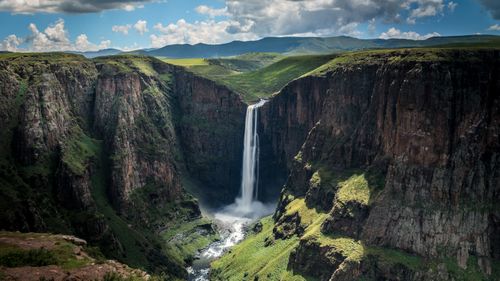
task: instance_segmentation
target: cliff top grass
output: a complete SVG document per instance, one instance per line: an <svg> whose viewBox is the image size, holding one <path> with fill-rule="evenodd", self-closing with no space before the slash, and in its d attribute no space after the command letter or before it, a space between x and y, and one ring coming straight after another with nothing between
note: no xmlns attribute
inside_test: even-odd
<svg viewBox="0 0 500 281"><path fill-rule="evenodd" d="M212 65L190 68L193 72L206 77L226 86L241 95L246 102L253 102L263 98L268 98L278 91L284 86L291 81L331 60L336 55L305 55L303 56L293 56L282 58L271 64L257 70L245 72L238 72L223 65Z"/></svg>
<svg viewBox="0 0 500 281"><path fill-rule="evenodd" d="M0 53L0 61L5 60L15 60L25 62L26 60L33 61L39 61L62 62L74 62L89 61L85 57L81 55L73 54L58 52L46 52L42 53L30 52L25 53L19 52L14 52L12 53Z"/></svg>
<svg viewBox="0 0 500 281"><path fill-rule="evenodd" d="M205 65L209 65L209 63L207 59L201 58L192 58L174 59L161 57L157 57L163 62L179 66L187 67Z"/></svg>
<svg viewBox="0 0 500 281"><path fill-rule="evenodd" d="M344 52L326 63L311 71L302 76L321 76L338 68L345 67L349 67L357 65L371 65L399 63L406 62L442 62L447 61L452 62L463 61L473 63L481 59L477 56L478 52L500 49L500 44L495 43L493 46L471 45L464 45L460 47L443 47L421 48L385 49L381 49L362 51Z"/></svg>
<svg viewBox="0 0 500 281"><path fill-rule="evenodd" d="M125 54L121 55L105 56L92 59L98 65L104 68L100 71L106 74L124 74L128 73L139 72L145 75L150 76L154 76L158 75L158 74L153 65L156 62L161 62L156 58L148 56L130 54Z"/></svg>
<svg viewBox="0 0 500 281"><path fill-rule="evenodd" d="M287 57L259 70L240 74L230 75L219 81L235 91L241 94L246 101L255 101L261 98L268 98L278 91L288 83L293 80L310 71L330 60L337 55L307 55L305 56L297 56Z"/></svg>
<svg viewBox="0 0 500 281"><path fill-rule="evenodd" d="M211 65L217 65L229 70L242 73L243 72L255 71L278 61L284 58L284 56L280 54L276 53L265 53L253 52L237 56L221 58L215 58L206 60Z"/></svg>
<svg viewBox="0 0 500 281"><path fill-rule="evenodd" d="M64 269L72 269L79 268L93 263L92 259L84 255L81 258L76 256L75 251L76 245L67 241L61 236L44 233L21 233L0 231L0 265L7 267L37 266L56 265L60 266ZM99 253L102 259L102 254Z"/></svg>

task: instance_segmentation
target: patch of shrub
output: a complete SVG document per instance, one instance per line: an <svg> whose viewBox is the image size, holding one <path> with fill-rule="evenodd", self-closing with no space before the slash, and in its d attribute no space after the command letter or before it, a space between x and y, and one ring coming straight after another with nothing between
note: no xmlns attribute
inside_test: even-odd
<svg viewBox="0 0 500 281"><path fill-rule="evenodd" d="M58 263L57 259L53 253L45 249L34 249L30 250L20 250L10 251L6 253L0 255L0 265L8 267L33 266L40 266L53 265Z"/></svg>

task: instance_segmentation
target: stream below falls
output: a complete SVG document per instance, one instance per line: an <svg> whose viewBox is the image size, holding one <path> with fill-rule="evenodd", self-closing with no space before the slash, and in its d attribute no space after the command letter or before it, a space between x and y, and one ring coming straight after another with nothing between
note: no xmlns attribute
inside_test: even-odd
<svg viewBox="0 0 500 281"><path fill-rule="evenodd" d="M240 197L235 198L235 202L214 213L214 221L217 225L222 239L213 243L199 253L191 267L186 268L189 274L188 280L197 281L209 281L210 262L220 257L228 250L246 237L245 236L246 226L260 218L273 212L275 204L264 204L258 200L259 170L259 160L260 156L258 126L258 110L268 101L264 100L260 101L247 107L245 119L245 125L243 149L241 188Z"/></svg>
<svg viewBox="0 0 500 281"><path fill-rule="evenodd" d="M218 212L214 213L212 220L217 226L221 239L212 243L207 247L199 252L191 266L187 268L189 281L209 281L210 263L220 257L238 243L244 239L248 226L264 216L272 214L276 205L275 203L265 204L255 200L252 204L252 209L257 211L249 213L240 211L237 203L227 206Z"/></svg>

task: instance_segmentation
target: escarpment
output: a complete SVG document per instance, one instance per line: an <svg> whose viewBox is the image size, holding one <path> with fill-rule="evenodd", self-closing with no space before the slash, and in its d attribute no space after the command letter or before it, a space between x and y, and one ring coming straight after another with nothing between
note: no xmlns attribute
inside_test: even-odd
<svg viewBox="0 0 500 281"><path fill-rule="evenodd" d="M159 235L166 231L170 231L180 223L201 218L198 203L186 190L185 179L193 179L208 190L213 187L215 192L228 191L239 177L239 167L234 164L241 153L244 106L237 95L222 87L152 58L129 56L107 57L91 60L76 55L56 54L17 54L0 57L1 145L0 165L1 203L0 228L5 230L44 231L79 235L100 248L108 256L152 272L165 272L173 278L185 278L184 258L171 251ZM222 180L216 185L215 180L218 176Z"/></svg>
<svg viewBox="0 0 500 281"><path fill-rule="evenodd" d="M263 110L261 124L277 160L289 163L290 172L275 215L274 238L286 239L295 235L300 236L300 243L290 256L288 270L324 280L382 279L387 280L460 280L466 276L492 281L498 276L499 226L497 202L500 198L500 87L500 53L495 50L402 50L365 52L343 55L319 69L309 77L299 79L286 86ZM286 137L293 131L304 140L299 151L300 141ZM327 268L326 273L315 268Z"/></svg>

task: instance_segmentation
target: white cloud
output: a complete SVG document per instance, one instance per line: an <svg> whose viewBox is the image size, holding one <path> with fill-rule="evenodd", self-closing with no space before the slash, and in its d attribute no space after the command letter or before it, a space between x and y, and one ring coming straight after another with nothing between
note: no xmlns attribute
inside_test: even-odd
<svg viewBox="0 0 500 281"><path fill-rule="evenodd" d="M343 35L358 36L363 34L357 29L361 23L371 21L370 30L375 30L376 19L386 22L399 21L399 12L404 9L401 0L311 0L263 0L259 1L237 0L226 0L224 8L217 9L203 5L196 7L196 12L210 16L209 20L188 23L183 20L165 25L159 23L154 27L159 33L150 35L153 47L159 47L166 44L207 42L208 43L220 43L237 39L251 39L268 36L324 36ZM218 16L225 16L225 19L216 21L213 19Z"/></svg>
<svg viewBox="0 0 500 281"><path fill-rule="evenodd" d="M1 50L10 51L16 51L19 45L22 44L22 39L17 37L15 34L12 34L8 36L1 42L0 47Z"/></svg>
<svg viewBox="0 0 500 281"><path fill-rule="evenodd" d="M495 25L491 25L488 29L488 30L495 31L500 31L500 25L498 24L493 24Z"/></svg>
<svg viewBox="0 0 500 281"><path fill-rule="evenodd" d="M64 21L59 19L56 23L46 28L44 32L39 31L36 25L32 22L29 26L29 30L31 31L31 35L27 36L26 42L31 45L30 50L35 51L66 51L71 49L71 45L67 37L67 33L64 28Z"/></svg>
<svg viewBox="0 0 500 281"><path fill-rule="evenodd" d="M66 44L69 43L68 35L66 29L65 31L64 21L60 18L55 24L51 25L48 26L44 31L47 36L49 40Z"/></svg>
<svg viewBox="0 0 500 281"><path fill-rule="evenodd" d="M133 11L138 8L144 8L144 5L132 4L126 4L123 6L123 10L130 12Z"/></svg>
<svg viewBox="0 0 500 281"><path fill-rule="evenodd" d="M438 15L438 14L442 13L445 6L444 4L444 0L407 0L402 6L409 10L409 15L406 21L410 24L415 24L417 19L425 17L429 17Z"/></svg>
<svg viewBox="0 0 500 281"><path fill-rule="evenodd" d="M35 23L30 23L28 27L31 33L30 35L25 38L20 38L13 34L8 36L2 41L1 46L2 50L17 51L15 50L42 52L51 51L70 51L74 50L83 51L94 51L105 48L109 48L111 41L107 40L102 40L99 44L95 44L89 41L86 34L81 34L77 36L74 43L72 43L68 36L68 31L66 30L64 20L60 19L46 27L44 31L40 31ZM22 50L18 48L21 44L26 45Z"/></svg>
<svg viewBox="0 0 500 281"><path fill-rule="evenodd" d="M172 23L165 25L159 23L154 26L154 29L158 30L161 34L154 34L150 35L151 45L155 48L164 46L168 44L181 44L186 43L190 44L203 43L213 44L235 40L246 40L257 39L256 35L252 33L244 33L232 34L227 32L226 29L232 24L228 21L219 21L217 22L213 20L203 21L198 21L194 23L187 23L184 19L180 19L176 23Z"/></svg>
<svg viewBox="0 0 500 281"><path fill-rule="evenodd" d="M213 18L214 17L221 16L225 16L229 15L227 11L227 7L216 9L209 7L205 5L199 5L201 6L197 6L195 10L196 10L197 13L207 15Z"/></svg>
<svg viewBox="0 0 500 281"><path fill-rule="evenodd" d="M112 26L112 31L115 32L119 32L125 34L123 35L128 35L129 30L132 26L129 24L125 25L116 25Z"/></svg>
<svg viewBox="0 0 500 281"><path fill-rule="evenodd" d="M94 13L114 9L120 9L128 11L131 11L137 8L142 8L144 3L154 1L152 0L104 0L106 1L98 0L0 0L0 11L6 11L14 13L30 14L37 13Z"/></svg>
<svg viewBox="0 0 500 281"><path fill-rule="evenodd" d="M403 39L420 40L424 40L433 37L441 36L439 33L435 32L429 33L424 35L420 35L419 33L412 31L404 32L400 32L402 31L393 27L387 31L380 34L379 38L382 39L389 39L394 38Z"/></svg>
<svg viewBox="0 0 500 281"><path fill-rule="evenodd" d="M458 5L458 3L451 1L450 1L447 6L450 11L453 12L456 8Z"/></svg>
<svg viewBox="0 0 500 281"><path fill-rule="evenodd" d="M81 51L95 51L103 49L109 48L111 44L111 40L105 40L101 41L98 45L89 42L88 38L86 34L81 34L76 38L75 43L74 50Z"/></svg>
<svg viewBox="0 0 500 281"><path fill-rule="evenodd" d="M134 28L142 35L147 32L149 31L147 27L147 21L143 20L139 20L134 24Z"/></svg>

